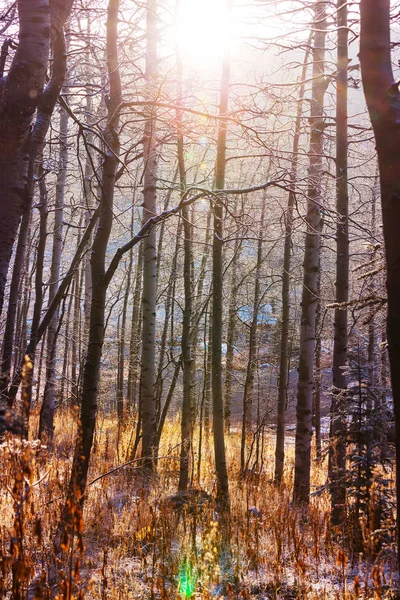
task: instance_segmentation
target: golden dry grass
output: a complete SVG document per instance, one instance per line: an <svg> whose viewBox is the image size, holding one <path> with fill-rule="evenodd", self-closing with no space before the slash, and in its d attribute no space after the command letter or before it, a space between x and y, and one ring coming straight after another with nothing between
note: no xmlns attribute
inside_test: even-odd
<svg viewBox="0 0 400 600"><path fill-rule="evenodd" d="M149 487L140 479L136 463L122 468L90 485L84 507L83 556L77 544L66 552L57 566L59 576L64 583L57 591L46 589L47 574L54 561L53 542L68 484L76 426L70 415L59 413L55 435L57 446L51 455L36 442L24 444L9 438L0 450L0 512L1 516L0 597L11 598L13 581L20 578L21 598L45 597L103 599L237 598L314 599L390 598L395 577L395 558L391 534L393 522L384 523L386 536L378 551L368 560L368 524L361 524L366 552L362 553L351 545L352 523L347 523L333 531L329 519L329 499L325 492L313 496L308 511L297 510L291 503L291 486L293 466L293 444L288 444L285 480L280 487L273 484L273 437L265 435L264 469L241 482L238 477L240 449L239 433L232 433L227 440L231 502L231 516L229 528L223 526L215 506L181 515L162 500L177 491L180 429L178 418L167 423L161 446L157 477ZM128 459L133 423L118 435L117 421L100 415L89 477L90 482ZM193 484L215 496L212 441L209 434L205 438L202 454L200 482L194 478ZM312 481L315 490L326 481L326 464L314 464ZM194 472L197 472L198 431L195 433Z"/></svg>

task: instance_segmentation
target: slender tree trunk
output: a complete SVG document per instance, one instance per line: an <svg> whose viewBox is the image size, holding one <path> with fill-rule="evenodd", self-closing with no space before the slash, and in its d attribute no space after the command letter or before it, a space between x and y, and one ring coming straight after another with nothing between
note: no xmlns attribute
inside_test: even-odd
<svg viewBox="0 0 400 600"><path fill-rule="evenodd" d="M81 312L81 297L85 266L82 268L78 268L75 275L75 281L73 303L73 318L72 325L71 348L71 395L73 399L74 405L79 406L80 386L80 377L82 366L82 356L79 350L80 344L79 328ZM79 233L77 242L79 247L80 240ZM79 228L82 224L82 217L79 222ZM89 322L89 332L90 330L90 320Z"/></svg>
<svg viewBox="0 0 400 600"><path fill-rule="evenodd" d="M59 285L61 263L64 199L67 170L68 150L68 115L65 110L61 108L60 117L60 132L59 136L60 150L55 200L52 260L51 266L48 305L53 301ZM47 344L46 385L40 414L39 431L39 437L42 441L46 437L46 443L51 446L52 442L54 425L56 372L57 352L56 354L57 334L56 336L59 315L57 309L48 327Z"/></svg>
<svg viewBox="0 0 400 600"><path fill-rule="evenodd" d="M172 260L170 274L166 291L165 308L165 314L160 346L156 383L156 420L158 424L161 411L161 404L163 391L164 377L164 365L167 354L168 339L168 335L173 306L173 291L176 280L179 249L182 230L182 221L179 219L175 244L175 248ZM161 249L159 245L159 250Z"/></svg>
<svg viewBox="0 0 400 600"><path fill-rule="evenodd" d="M212 372L211 376L212 384L213 424L215 464L217 473L218 491L221 501L227 510L229 510L229 485L226 460L225 447L222 378L222 357L223 285L222 251L223 237L223 221L224 209L222 197L216 196L213 207L214 225L213 249L212 290ZM216 190L224 189L225 182L227 125L226 121L219 121L218 131L216 167ZM228 113L230 68L230 57L228 45L226 45L224 55L222 71L219 112L219 116L224 116ZM227 0L226 7L226 12L229 19L232 11L232 0Z"/></svg>
<svg viewBox="0 0 400 600"><path fill-rule="evenodd" d="M2 377L1 386L2 390L7 391L10 380L14 342L15 322L17 315L18 298L20 297L21 287L21 280L26 258L26 250L28 238L29 227L31 219L31 206L29 202L24 210L21 222L11 283L9 295L8 307L5 328L3 343L2 368Z"/></svg>
<svg viewBox="0 0 400 600"><path fill-rule="evenodd" d="M182 213L184 240L184 302L181 347L182 351L183 391L181 428L180 472L178 486L179 492L187 489L189 478L189 459L191 454L193 418L192 393L193 370L194 364L191 345L192 339L192 305L193 301L192 258L192 229L189 211L189 207L183 206ZM177 125L178 131L177 148L181 195L182 199L186 189L186 172L184 158L184 141L182 127L182 116L181 111L177 110ZM181 88L182 70L180 59L178 57L178 97L180 98L182 92Z"/></svg>
<svg viewBox="0 0 400 600"><path fill-rule="evenodd" d="M257 255L254 292L252 321L250 326L249 343L249 355L244 389L243 400L242 434L241 439L241 464L240 471L242 478L245 474L247 461L246 460L246 440L251 432L253 407L253 396L254 378L256 365L257 347L257 336L258 316L261 293L261 284L260 280L263 255L263 242L264 228L265 206L266 200L264 197L262 206Z"/></svg>
<svg viewBox="0 0 400 600"><path fill-rule="evenodd" d="M316 334L315 357L315 379L313 395L313 426L315 433L316 459L321 459L321 452L322 448L321 443L321 374L322 330L321 307L321 300L320 296L321 288L321 261L319 261L319 274L317 288L318 300L317 298L316 319Z"/></svg>
<svg viewBox="0 0 400 600"><path fill-rule="evenodd" d="M83 187L84 200L86 208L85 213L85 225L87 227L93 212L95 203L93 184L94 186L93 178L94 174L93 163L93 158L88 150L94 139L94 134L90 128L86 134L86 150ZM84 268L85 272L84 281L84 305L83 309L84 317L84 334L83 338L84 348L87 345L90 322L90 313L92 290L90 258L89 251L84 258ZM93 99L91 91L89 87L85 100L85 118L86 124L90 127L93 123L95 119L93 112ZM85 54L85 59L87 64L85 79L88 84L91 81L90 64L92 56L90 43L88 43ZM87 20L87 35L90 40L92 30L91 25L91 15L88 11ZM98 109L99 113L102 112L103 103L101 102ZM91 247L91 238L88 243L88 248Z"/></svg>
<svg viewBox="0 0 400 600"><path fill-rule="evenodd" d="M203 391L204 397L204 426L207 444L209 443L210 423L210 411L212 392L212 380L213 358L213 328L212 303L208 315L208 324L205 323L204 338L204 387Z"/></svg>
<svg viewBox="0 0 400 600"><path fill-rule="evenodd" d="M39 208L40 216L39 237L37 250L35 284L35 301L34 305L30 339L31 339L36 347L38 340L38 331L40 322L43 303L43 278L44 262L47 234L47 219L48 215L47 192L44 171L39 171L39 178L40 200ZM31 363L29 385L26 385L23 394L23 408L22 412L23 418L23 427L22 434L25 439L28 439L29 422L32 397L33 371L35 362L34 352L31 356Z"/></svg>
<svg viewBox="0 0 400 600"><path fill-rule="evenodd" d="M138 376L139 351L141 324L141 301L142 279L143 274L142 269L143 265L142 246L141 242L138 250L135 279L135 286L133 296L131 320L130 342L129 351L128 381L127 394L127 406L132 413L136 405L136 392Z"/></svg>
<svg viewBox="0 0 400 600"><path fill-rule="evenodd" d="M310 52L308 47L305 56L301 76L301 84L298 96L297 107L297 112L293 142L293 154L290 177L290 188L287 208L285 216L285 234L281 297L282 305L279 371L277 416L277 426L275 456L275 470L274 477L276 482L280 483L283 476L285 452L284 448L285 438L285 425L289 372L289 337L290 315L290 284L291 254L293 223L293 212L296 200L295 188L296 184L299 156L299 144L300 140L306 76ZM308 44L311 45L311 36Z"/></svg>
<svg viewBox="0 0 400 600"><path fill-rule="evenodd" d="M145 460L145 467L149 472L153 472L153 457L157 442L156 427L155 360L156 308L156 253L157 249L156 240L156 231L153 227L143 241L143 291L142 295L143 313L142 338L142 357L140 387L140 393L142 428L142 456ZM157 162L155 132L156 121L153 109L149 109L144 131L144 181L143 224L156 214L156 198ZM147 0L146 19L146 76L149 82L149 91L152 97L157 77L157 33L156 0Z"/></svg>
<svg viewBox="0 0 400 600"><path fill-rule="evenodd" d="M76 278L71 281L72 283L70 289L70 298L69 298L65 324L64 337L65 335L64 344L63 361L60 392L60 401L64 407L69 405L66 401L69 396L69 383L70 379L68 376L69 371L70 353L69 351L70 347L70 339L69 335L71 323L71 317ZM71 408L74 404L70 403Z"/></svg>
<svg viewBox="0 0 400 600"><path fill-rule="evenodd" d="M117 382L117 403L118 425L119 429L123 424L125 412L124 399L124 382L125 360L125 351L126 329L127 312L131 283L131 278L133 262L133 252L131 248L129 256L127 271L121 322L121 329L119 341L118 381ZM131 238L133 235L133 212L132 210L131 233Z"/></svg>
<svg viewBox="0 0 400 600"><path fill-rule="evenodd" d="M323 117L324 98L327 82L324 78L324 67L326 28L326 2L316 2L315 7L315 27L313 49L313 76L310 123L311 129L309 160L309 174L307 210L306 220L307 228L305 243L304 269L302 299L302 309L300 331L300 344L299 373L296 418L297 416L295 447L295 468L293 497L296 502L308 503L310 488L312 423L312 402L314 378L314 363L318 274L322 220L320 210L324 122Z"/></svg>
<svg viewBox="0 0 400 600"><path fill-rule="evenodd" d="M230 431L231 410L232 394L233 372L234 347L236 337L237 305L237 294L238 290L237 281L237 266L240 259L240 251L241 247L239 234L235 240L234 253L232 261L231 284L230 286L227 341L226 365L225 370L224 411L225 430L228 435Z"/></svg>
<svg viewBox="0 0 400 600"><path fill-rule="evenodd" d="M109 0L107 24L107 63L109 79L110 93L108 108L108 121L104 134L107 145L103 166L100 205L99 222L94 239L91 257L92 279L96 294L92 294L89 339L83 376L79 434L76 443L67 500L62 517L62 527L69 535L73 534L75 511L79 506L78 502L82 500L86 487L88 469L96 422L100 363L104 338L105 318L105 307L107 286L105 276L105 257L113 220L113 202L115 181L118 163L119 146L118 131L119 119L114 114L122 99L117 46L118 40L117 31L119 0Z"/></svg>
<svg viewBox="0 0 400 600"><path fill-rule="evenodd" d="M346 442L345 438L346 424L345 418L346 408L346 391L347 385L345 373L345 368L347 360L347 308L349 284L349 248L348 225L348 195L347 172L348 139L347 132L348 44L347 5L346 0L337 0L337 20L338 34L337 57L336 129L336 156L337 222L336 241L337 245L336 264L336 302L334 328L333 370L333 389L331 411L329 470L329 474L331 498L331 522L335 525L342 523L345 515L346 485L344 480L346 464Z"/></svg>
<svg viewBox="0 0 400 600"><path fill-rule="evenodd" d="M23 291L16 322L16 352L13 363L13 371L15 371L22 362L27 342L27 317L30 304L32 287L33 269L30 269L30 257L34 255L33 249L32 230L31 223L28 229L27 251L25 256L24 267ZM13 399L8 398L8 402L12 405Z"/></svg>

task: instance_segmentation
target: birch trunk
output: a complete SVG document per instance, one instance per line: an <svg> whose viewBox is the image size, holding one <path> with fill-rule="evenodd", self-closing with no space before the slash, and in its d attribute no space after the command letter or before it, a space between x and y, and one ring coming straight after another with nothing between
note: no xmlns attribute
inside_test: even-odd
<svg viewBox="0 0 400 600"><path fill-rule="evenodd" d="M297 112L293 142L293 154L290 177L290 189L288 197L288 203L285 218L285 232L284 253L282 277L282 289L281 293L282 303L280 351L277 417L277 426L275 456L275 470L274 477L276 482L280 483L283 476L285 453L285 423L289 373L289 337L290 315L290 282L293 218L293 213L296 200L295 187L296 183L299 157L299 145L300 139L306 76L310 52L308 48L305 55L301 76L301 84L298 97Z"/></svg>
<svg viewBox="0 0 400 600"><path fill-rule="evenodd" d="M295 459L294 487L293 494L294 501L307 504L309 499L310 485L313 392L314 378L314 357L316 334L316 313L318 294L318 275L322 221L320 210L324 119L324 97L327 83L324 77L325 44L326 32L326 2L317 2L314 9L315 23L313 50L313 76L310 123L311 127L309 159L309 175L307 195L307 203L305 251L303 266L304 272L303 277L302 308L300 330L300 350L296 418Z"/></svg>
<svg viewBox="0 0 400 600"><path fill-rule="evenodd" d="M222 252L223 234L223 218L224 214L223 199L217 195L214 201L213 216L214 231L213 242L212 291L212 354L211 358L212 364L211 379L212 391L214 451L218 486L218 494L224 507L229 511L229 485L226 460L225 445L225 436L223 406L222 373L222 354L223 284ZM217 143L216 174L216 189L221 191L225 187L227 123L223 120L219 122ZM223 59L219 111L219 116L225 116L228 111L229 94L230 62L229 48L226 46ZM227 0L227 16L230 16L232 8L232 0Z"/></svg>
<svg viewBox="0 0 400 600"><path fill-rule="evenodd" d="M331 410L329 473L331 500L331 523L337 525L342 522L345 516L346 490L345 478L346 460L346 442L345 438L346 426L345 416L346 410L346 391L347 385L345 373L345 368L347 361L347 346L348 342L347 321L347 304L349 296L349 247L348 224L348 194L347 171L348 139L347 130L348 44L347 5L346 0L337 0L337 18L338 34L337 57L336 129L336 180L337 200L336 204L337 216L336 242L337 246L336 263L336 302L334 326L333 370L333 390Z"/></svg>
<svg viewBox="0 0 400 600"><path fill-rule="evenodd" d="M30 130L32 117L39 105L46 106L47 100L43 91L48 64L51 38L56 44L72 5L73 0L62 2L58 0L18 0L19 22L19 42L8 73L0 82L0 303L0 313L3 306L4 292L11 255L19 224L25 206L30 154Z"/></svg>
<svg viewBox="0 0 400 600"><path fill-rule="evenodd" d="M52 257L48 304L52 302L58 289L60 276L62 244L64 199L67 170L68 150L68 115L65 110L61 108L60 117L60 130L59 139L60 149L57 182L56 186ZM53 437L54 425L56 370L57 353L56 355L57 330L59 315L56 309L48 328L47 343L46 385L40 414L39 431L39 438L46 443L51 446Z"/></svg>
<svg viewBox="0 0 400 600"><path fill-rule="evenodd" d="M143 314L142 337L142 358L140 384L140 393L142 428L142 456L145 460L144 466L149 472L153 472L153 460L157 442L156 420L155 365L156 307L156 253L157 249L156 240L156 231L153 227L143 241L143 287L142 300ZM144 180L143 223L154 216L157 210L156 205L157 162L155 133L156 121L154 111L150 108L144 130ZM146 12L146 76L149 82L149 94L153 95L157 74L157 33L156 0L148 0Z"/></svg>

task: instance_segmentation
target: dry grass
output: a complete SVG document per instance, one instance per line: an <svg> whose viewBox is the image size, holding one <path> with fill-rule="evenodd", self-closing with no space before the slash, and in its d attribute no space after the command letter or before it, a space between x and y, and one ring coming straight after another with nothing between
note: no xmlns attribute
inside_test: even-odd
<svg viewBox="0 0 400 600"><path fill-rule="evenodd" d="M273 484L273 440L266 436L264 470L241 483L238 478L240 443L238 433L228 437L228 454L231 488L231 519L228 527L223 528L216 506L179 515L163 499L176 492L179 463L179 420L167 423L161 448L157 479L150 486L142 484L135 464L122 468L90 485L84 509L83 530L77 537L74 547L66 549L59 563L54 563L53 541L66 492L72 460L75 423L68 414L59 414L55 437L58 445L52 455L36 443L22 444L10 439L1 447L0 468L0 598L7 598L119 599L154 598L236 598L315 599L390 598L395 576L395 558L391 534L393 522L385 523L385 538L378 551L368 557L369 532L365 524L361 526L366 552L361 554L351 546L351 523L335 531L330 527L328 498L325 493L313 496L307 512L297 510L291 503L291 486L293 463L293 445L289 444L285 481L279 488ZM90 481L128 459L131 426L120 434L118 445L116 420L100 417L90 472ZM212 461L211 438L206 438L202 456L201 480L192 483L215 496L215 480ZM48 571L55 564L62 583L57 592L49 590L46 585ZM326 465L313 465L313 483L315 488L325 482ZM79 547L80 538L83 542L84 551Z"/></svg>

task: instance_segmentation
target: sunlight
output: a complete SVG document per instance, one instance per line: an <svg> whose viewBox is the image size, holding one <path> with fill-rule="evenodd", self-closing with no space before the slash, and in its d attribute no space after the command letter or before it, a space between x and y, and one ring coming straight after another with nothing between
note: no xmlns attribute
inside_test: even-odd
<svg viewBox="0 0 400 600"><path fill-rule="evenodd" d="M173 34L174 38L173 43L177 45L184 62L196 68L201 68L210 66L221 61L223 56L226 38L232 38L232 26L226 22L226 0L181 0Z"/></svg>

